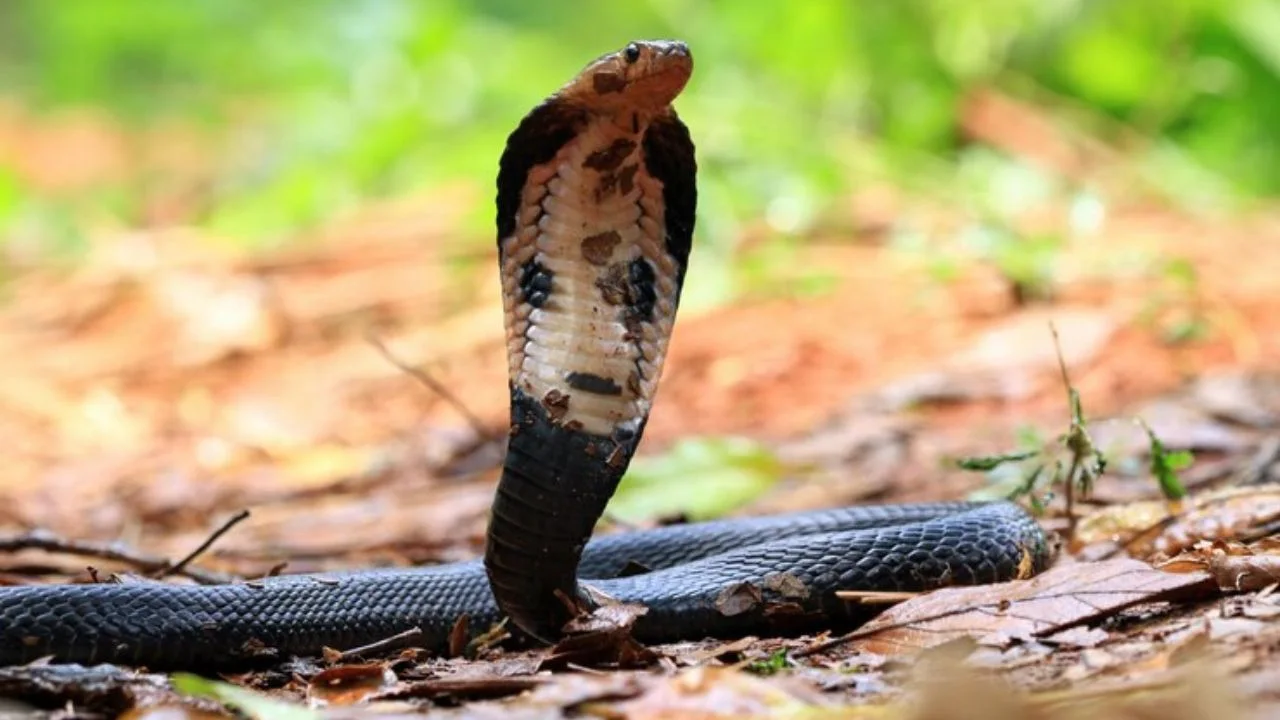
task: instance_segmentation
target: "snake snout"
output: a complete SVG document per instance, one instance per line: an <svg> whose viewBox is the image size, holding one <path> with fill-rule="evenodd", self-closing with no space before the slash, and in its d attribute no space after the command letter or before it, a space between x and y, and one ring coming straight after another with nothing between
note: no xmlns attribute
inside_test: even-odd
<svg viewBox="0 0 1280 720"><path fill-rule="evenodd" d="M681 41L665 41L660 44L661 53L664 55L674 55L682 57L691 57L691 54L686 43Z"/></svg>

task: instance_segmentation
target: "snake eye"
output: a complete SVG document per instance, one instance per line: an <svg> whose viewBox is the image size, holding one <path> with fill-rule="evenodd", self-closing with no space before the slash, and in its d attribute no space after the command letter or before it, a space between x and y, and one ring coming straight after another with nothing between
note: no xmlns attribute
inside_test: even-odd
<svg viewBox="0 0 1280 720"><path fill-rule="evenodd" d="M629 63L634 63L639 59L640 53L640 47L634 42L627 45L624 51L625 60Z"/></svg>

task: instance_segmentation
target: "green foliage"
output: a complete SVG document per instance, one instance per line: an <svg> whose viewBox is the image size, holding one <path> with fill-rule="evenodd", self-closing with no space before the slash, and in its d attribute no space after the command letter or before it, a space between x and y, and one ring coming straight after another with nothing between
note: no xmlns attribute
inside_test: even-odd
<svg viewBox="0 0 1280 720"><path fill-rule="evenodd" d="M764 659L751 662L745 666L746 671L763 676L771 676L787 668L790 662L788 659L786 650L779 650Z"/></svg>
<svg viewBox="0 0 1280 720"><path fill-rule="evenodd" d="M1139 423L1146 433L1149 441L1150 471L1157 481L1165 498L1171 500L1182 500L1186 495L1186 490L1177 475L1177 471L1189 467L1194 460L1193 454L1186 450L1171 452L1166 448L1146 422L1139 419Z"/></svg>
<svg viewBox="0 0 1280 720"><path fill-rule="evenodd" d="M1029 459L1036 456L1038 452L1034 450L1018 451L986 456L965 457L957 460L957 466L964 470L986 472L993 470L1006 463L1014 463Z"/></svg>
<svg viewBox="0 0 1280 720"><path fill-rule="evenodd" d="M1156 331L1165 343L1172 345L1183 344L1204 338L1210 333L1210 323L1201 295L1199 274L1194 264L1185 258L1173 257L1165 260L1161 265L1159 278L1162 282L1145 297L1143 309L1139 316L1140 321Z"/></svg>
<svg viewBox="0 0 1280 720"><path fill-rule="evenodd" d="M84 104L108 108L138 128L176 119L205 126L225 150L203 223L245 241L289 235L371 197L427 191L448 183L469 183L487 200L501 143L522 114L592 58L635 37L678 36L691 42L699 68L679 107L698 141L701 197L698 241L710 263L729 258L744 225L762 221L779 236L801 236L829 214L842 212L841 199L863 178L934 188L978 203L987 233L1004 233L1004 207L1040 183L1014 164L974 159L958 135L958 107L970 89L989 84L1017 94L1027 87L1056 91L1065 102L1109 116L1151 137L1150 174L1185 199L1280 192L1280 50L1280 11L1271 0L1119 0L1113 2L998 0L975 4L935 0L858 3L822 0L800 4L721 0L692 6L668 0L584 8L579 3L439 0L209 0L181 3L146 0L11 0L0 5L0 84L32 106L51 109ZM1056 239L1005 237L996 241L994 261L1019 283L1042 284ZM756 276L702 269L715 278L699 303L740 291ZM488 241L490 213L476 211L461 236ZM77 197L56 199L78 208L98 201ZM0 230L20 213L0 208Z"/></svg>
<svg viewBox="0 0 1280 720"><path fill-rule="evenodd" d="M1075 493L1087 498L1095 482L1106 472L1109 461L1090 436L1081 398L1078 391L1070 382L1055 329L1051 328L1057 351L1062 381L1067 394L1069 417L1068 428L1052 443L1046 443L1034 432L1024 428L1019 431L1019 449L1005 453L957 459L956 464L961 469L987 473L992 484L972 496L974 500L1011 499L1027 499L1036 513L1044 512L1043 494L1057 487L1065 488L1067 514L1072 514ZM1176 472L1190 466L1194 459L1190 451L1169 451L1144 420L1133 421L1146 432L1149 445L1149 470L1165 497L1171 500L1182 499L1187 494Z"/></svg>
<svg viewBox="0 0 1280 720"><path fill-rule="evenodd" d="M11 172L0 166L0 226L5 226L13 219L23 201L22 195L23 191L17 177Z"/></svg>
<svg viewBox="0 0 1280 720"><path fill-rule="evenodd" d="M608 507L608 515L627 522L636 522L683 513L693 520L705 520L721 516L760 496L774 485L784 472L783 464L764 446L744 439L709 437L682 440L661 456L635 458Z"/></svg>
<svg viewBox="0 0 1280 720"><path fill-rule="evenodd" d="M230 683L211 680L195 675L182 673L173 675L170 681L177 692L188 695L212 699L225 704L235 709L245 717L266 720L315 720L324 716L320 712L301 706L284 702Z"/></svg>

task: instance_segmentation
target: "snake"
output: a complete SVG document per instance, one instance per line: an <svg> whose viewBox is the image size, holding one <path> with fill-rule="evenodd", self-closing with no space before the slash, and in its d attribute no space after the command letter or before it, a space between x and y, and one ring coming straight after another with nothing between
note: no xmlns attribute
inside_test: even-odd
<svg viewBox="0 0 1280 720"><path fill-rule="evenodd" d="M615 603L640 607L628 631L641 643L819 631L865 622L868 610L840 598L839 591L921 591L1026 578L1046 568L1050 553L1047 537L1035 519L1012 501L867 505L681 524L592 536L644 433L669 348L693 242L697 201L697 163L690 131L672 106L694 71L692 53L684 41L634 41L596 59L525 115L507 138L496 177L496 230L510 396L509 434L480 559L436 565L364 569L328 574L285 574L258 580L206 585L161 581L41 584L0 588L0 662L110 663L158 669L224 670L360 647L414 630L413 645L443 654L457 649L457 643L505 626L516 643L554 644L575 618Z"/></svg>

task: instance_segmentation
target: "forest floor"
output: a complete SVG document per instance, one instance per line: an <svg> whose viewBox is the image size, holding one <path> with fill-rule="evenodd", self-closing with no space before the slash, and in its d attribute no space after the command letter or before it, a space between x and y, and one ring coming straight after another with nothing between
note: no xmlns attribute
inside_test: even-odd
<svg viewBox="0 0 1280 720"><path fill-rule="evenodd" d="M289 711L256 702L286 701L294 712L332 717L433 713L473 717L826 715L846 717L1269 717L1280 712L1280 550L1271 538L1280 504L1280 211L1264 208L1227 217L1199 216L1151 203L1113 207L1099 232L1071 239L1055 266L1051 298L1023 303L996 268L972 261L944 282L929 272L928 258L903 252L884 239L884 222L907 207L945 224L951 213L876 187L849 198L849 232L811 239L793 257L797 274L817 267L834 280L822 293L759 292L725 306L681 315L641 459L665 458L689 438L733 436L760 443L779 468L733 514L756 514L849 504L963 497L990 484L983 475L955 468L955 458L1012 451L1033 429L1051 445L1071 420L1050 322L1096 443L1112 460L1049 574L1006 586L930 594L899 603L861 634L822 649L823 636L692 642L567 661L548 649L438 659L404 648L369 660L301 661L225 679L263 694L245 701L221 685L183 685L271 718ZM29 269L12 279L0 318L0 433L6 440L6 471L0 475L0 541L14 550L0 555L0 584L88 580L115 572L146 572L145 558L182 558L243 509L251 512L196 558L192 567L251 579L279 569L294 572L459 560L479 554L505 432L507 390L496 272L492 258L448 255L456 196L439 194L377 205L330 228L303 248L244 255L183 228L107 233L76 269ZM174 693L168 677L123 669L0 668L0 715L203 717L219 705ZM1169 450L1191 450L1196 462L1180 472L1190 498L1177 506L1164 501L1148 470L1148 440L1131 418L1143 418ZM68 553L73 541L115 543L124 559ZM379 345L448 389L446 398L386 358ZM1051 503L1046 526L1065 533L1060 496ZM1164 271L1170 257L1194 269L1194 281ZM696 251L688 282L699 282Z"/></svg>

